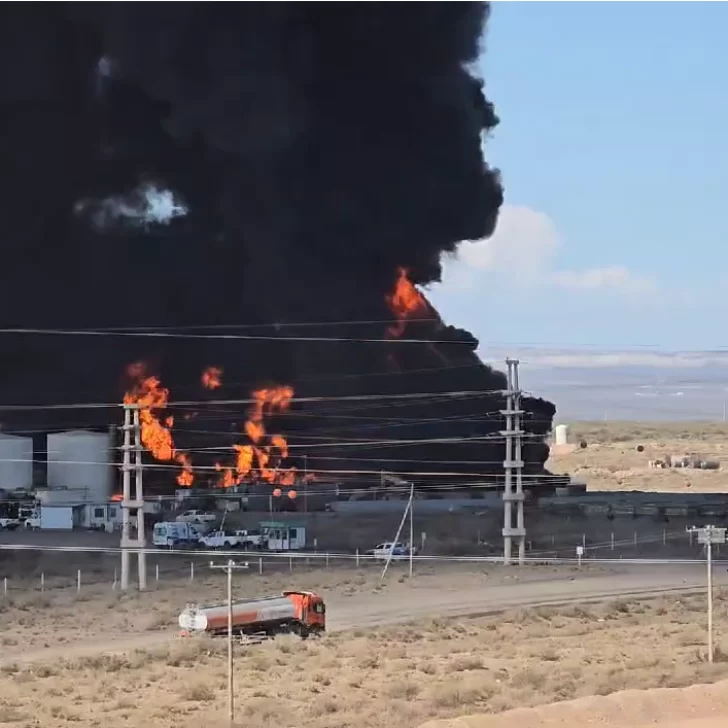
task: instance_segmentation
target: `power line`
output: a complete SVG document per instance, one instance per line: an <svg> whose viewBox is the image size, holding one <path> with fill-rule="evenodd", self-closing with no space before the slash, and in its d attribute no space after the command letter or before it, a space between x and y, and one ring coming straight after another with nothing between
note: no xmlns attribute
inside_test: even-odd
<svg viewBox="0 0 728 728"><path fill-rule="evenodd" d="M10 463L22 463L70 465L107 466L117 469L122 467L122 462L113 462L78 460L62 460L27 458L3 458L1 462ZM468 471L396 471L395 475L399 476L468 477L503 477L495 473L480 473ZM327 469L315 467L311 470L317 475L380 475L383 468L371 469ZM178 472L181 467L177 464L169 462L152 461L144 464L144 469ZM212 465L193 464L195 473L219 473L219 467ZM435 465L441 463L436 459L431 460L417 460L411 462L421 462ZM281 472L287 471L289 467L281 468ZM488 461L471 461L475 464ZM360 458L349 458L348 460L356 461ZM502 461L492 461L497 464L502 464ZM370 459L378 463L379 459Z"/></svg>
<svg viewBox="0 0 728 728"><path fill-rule="evenodd" d="M148 326L106 327L97 327L92 330L107 332L118 332L193 331L236 329L287 328L370 325L381 325L385 326L400 323L397 318L362 320L362 319L326 321L280 321L269 323L245 324L203 324ZM407 323L441 323L441 319L437 316L429 317L407 318Z"/></svg>
<svg viewBox="0 0 728 728"><path fill-rule="evenodd" d="M17 335L118 336L172 338L295 341L332 341L374 343L470 343L451 339L440 341L428 339L309 337L285 337L237 334L208 334L178 333L186 331L212 331L229 329L292 328L368 325L388 325L399 323L399 319L386 319L303 322L277 322L257 324L205 324L123 327L98 327L91 329L16 327L0 329L0 334ZM580 342L550 342L481 340L481 344L493 347L505 347L543 350L553 356L558 356L571 351L596 350L596 353L628 353L632 351L652 350L662 354L698 355L715 353L724 354L728 345L712 346L710 352L703 349L687 350L674 350L657 343L635 343L619 347ZM419 318L408 318L406 323L436 323L445 325L440 316Z"/></svg>
<svg viewBox="0 0 728 728"><path fill-rule="evenodd" d="M377 394L326 396L296 397L295 403L377 401L387 402L394 400L417 400L437 398L452 399L467 397L474 397L503 394L503 390L471 390L419 393L391 394ZM0 411L66 410L83 409L121 409L124 405L118 401L111 403L84 403L33 405L0 405ZM164 408L210 406L226 406L249 405L257 403L256 399L248 397L239 399L170 401L164 404Z"/></svg>
<svg viewBox="0 0 728 728"><path fill-rule="evenodd" d="M125 331L61 329L25 328L8 328L0 330L0 334L13 335L73 336L86 337L127 337L206 340L244 340L248 341L305 342L373 343L392 344L444 344L448 345L457 344L472 347L472 340L460 340L456 338L439 340L435 339L379 338L336 337L316 336L273 336L246 334L202 334L180 333L157 331Z"/></svg>

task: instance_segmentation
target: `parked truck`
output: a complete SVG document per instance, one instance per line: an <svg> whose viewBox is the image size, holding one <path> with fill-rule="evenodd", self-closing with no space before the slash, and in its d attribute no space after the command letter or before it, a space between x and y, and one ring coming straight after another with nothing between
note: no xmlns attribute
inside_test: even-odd
<svg viewBox="0 0 728 728"><path fill-rule="evenodd" d="M187 510L177 516L175 520L178 522L183 522L199 524L212 524L217 520L217 516L213 513L207 511L197 510Z"/></svg>
<svg viewBox="0 0 728 728"><path fill-rule="evenodd" d="M2 516L4 517L0 517L0 530L13 530L17 529L20 525L20 521L16 518L6 517Z"/></svg>
<svg viewBox="0 0 728 728"><path fill-rule="evenodd" d="M400 542L385 542L377 545L374 549L367 551L367 555L373 555L376 560L401 560L409 557L411 551L413 557L417 553L416 548Z"/></svg>
<svg viewBox="0 0 728 728"><path fill-rule="evenodd" d="M243 538L235 533L229 531L219 530L199 536L199 545L206 548L238 548L243 546L244 542Z"/></svg>
<svg viewBox="0 0 728 728"><path fill-rule="evenodd" d="M234 634L263 634L270 636L281 633L296 633L304 640L310 635L320 634L325 631L326 608L323 598L313 592L299 591L285 591L279 596L235 602L232 607L232 624ZM226 634L228 630L228 605L224 603L209 606L187 605L179 615L178 622L183 635L187 636L198 633L206 633L214 635Z"/></svg>
<svg viewBox="0 0 728 728"><path fill-rule="evenodd" d="M172 547L185 546L192 547L197 546L202 530L199 525L187 522L176 522L164 521L155 524L153 528L153 534L152 538L154 546L161 547Z"/></svg>

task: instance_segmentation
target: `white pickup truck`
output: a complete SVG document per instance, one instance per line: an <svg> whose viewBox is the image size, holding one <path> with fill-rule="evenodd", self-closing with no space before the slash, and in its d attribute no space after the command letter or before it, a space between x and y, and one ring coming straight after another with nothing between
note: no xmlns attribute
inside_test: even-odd
<svg viewBox="0 0 728 728"><path fill-rule="evenodd" d="M23 525L26 530L39 530L41 527L41 521L39 515L34 515L25 519Z"/></svg>
<svg viewBox="0 0 728 728"><path fill-rule="evenodd" d="M391 555L391 560L399 560L410 557L410 547L404 543L398 542L386 542L377 545L373 550L366 552L378 560L386 560ZM411 547L412 556L416 554L416 547Z"/></svg>
<svg viewBox="0 0 728 728"><path fill-rule="evenodd" d="M17 529L20 525L20 521L16 518L0 517L0 530L13 530Z"/></svg>
<svg viewBox="0 0 728 728"><path fill-rule="evenodd" d="M178 522L182 522L202 524L208 524L213 523L217 520L217 516L213 513L200 510L188 510L176 516L175 520Z"/></svg>
<svg viewBox="0 0 728 728"><path fill-rule="evenodd" d="M200 537L198 542L200 546L208 548L240 548L243 544L243 539L239 536L232 532L226 531L213 531Z"/></svg>

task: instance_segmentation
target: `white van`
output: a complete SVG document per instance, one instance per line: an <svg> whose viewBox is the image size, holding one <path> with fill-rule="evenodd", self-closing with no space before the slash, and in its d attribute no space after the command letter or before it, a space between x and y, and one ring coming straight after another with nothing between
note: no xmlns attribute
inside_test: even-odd
<svg viewBox="0 0 728 728"><path fill-rule="evenodd" d="M158 547L193 546L197 545L201 532L196 526L196 524L185 522L160 522L154 525L153 532L153 544Z"/></svg>

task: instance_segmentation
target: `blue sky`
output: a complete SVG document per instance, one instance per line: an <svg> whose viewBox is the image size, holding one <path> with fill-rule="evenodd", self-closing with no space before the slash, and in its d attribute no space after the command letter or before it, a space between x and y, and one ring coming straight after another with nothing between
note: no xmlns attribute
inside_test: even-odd
<svg viewBox="0 0 728 728"><path fill-rule="evenodd" d="M728 345L728 335L723 335L728 307L728 155L728 102L724 77L728 62L728 3L495 2L480 65L489 98L494 102L502 122L486 145L487 160L502 170L507 203L492 241L464 245L457 261L447 261L445 282L428 293L448 322L470 328L481 340L481 356L488 358L489 343L532 343L553 346L588 346L618 349L654 345L669 349L708 349Z"/></svg>

